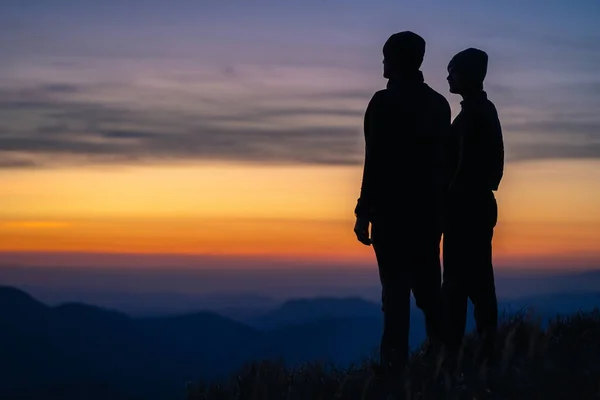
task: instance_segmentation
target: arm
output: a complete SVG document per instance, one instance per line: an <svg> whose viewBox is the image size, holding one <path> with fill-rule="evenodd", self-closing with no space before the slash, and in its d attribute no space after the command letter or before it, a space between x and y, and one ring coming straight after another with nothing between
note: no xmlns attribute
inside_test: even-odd
<svg viewBox="0 0 600 400"><path fill-rule="evenodd" d="M374 95L369 104L365 113L364 124L365 148L365 157L360 195L355 208L356 222L354 227L354 231L359 242L368 246L372 244L371 238L369 232L369 226L373 216L374 179L376 178L374 167L373 146L373 134L372 123L374 118L373 113L375 108L374 103L375 96Z"/></svg>
<svg viewBox="0 0 600 400"><path fill-rule="evenodd" d="M363 126L365 141L365 156L360 193L354 212L357 218L370 220L372 216L374 181L372 147L372 133L371 124L373 117L374 101L375 95L368 104L364 119L364 128Z"/></svg>
<svg viewBox="0 0 600 400"><path fill-rule="evenodd" d="M441 142L439 160L439 164L441 179L441 186L443 191L447 191L449 188L458 168L460 154L460 145L459 138L454 136L451 127L451 109L449 104L444 98L440 108L440 114L438 131L440 135Z"/></svg>
<svg viewBox="0 0 600 400"><path fill-rule="evenodd" d="M490 180L489 185L492 190L497 191L503 175L504 165L504 146L502 130L496 109L493 106L489 121L489 127L488 129L489 135L490 156L488 161L489 163L489 178Z"/></svg>
<svg viewBox="0 0 600 400"><path fill-rule="evenodd" d="M446 191L451 189L458 175L461 164L462 152L462 146L463 146L461 133L456 129L452 129L450 124L449 132L445 144L445 185Z"/></svg>
<svg viewBox="0 0 600 400"><path fill-rule="evenodd" d="M470 188L481 190L497 190L503 175L504 159L504 148L501 127L495 107L489 102L479 107L471 110L465 114L465 122L462 130L463 141L460 145L459 169L465 185Z"/></svg>

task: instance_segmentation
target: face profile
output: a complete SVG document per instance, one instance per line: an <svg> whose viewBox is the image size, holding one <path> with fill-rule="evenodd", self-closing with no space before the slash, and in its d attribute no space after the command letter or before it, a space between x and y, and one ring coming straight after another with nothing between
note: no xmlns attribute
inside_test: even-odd
<svg viewBox="0 0 600 400"><path fill-rule="evenodd" d="M457 72L452 66L448 66L448 74L447 79L449 86L449 92L454 94L458 94L460 91L459 77Z"/></svg>
<svg viewBox="0 0 600 400"><path fill-rule="evenodd" d="M390 79L390 68L391 68L390 64L385 57L382 62L383 64L383 77L386 79Z"/></svg>

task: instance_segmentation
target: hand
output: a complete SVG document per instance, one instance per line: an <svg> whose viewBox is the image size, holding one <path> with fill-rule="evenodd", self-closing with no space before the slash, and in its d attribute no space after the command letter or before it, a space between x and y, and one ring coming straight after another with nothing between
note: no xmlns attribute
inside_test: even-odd
<svg viewBox="0 0 600 400"><path fill-rule="evenodd" d="M354 227L354 231L357 237L358 241L367 246L370 246L372 243L369 232L369 227L370 223L368 219L357 217L356 222Z"/></svg>

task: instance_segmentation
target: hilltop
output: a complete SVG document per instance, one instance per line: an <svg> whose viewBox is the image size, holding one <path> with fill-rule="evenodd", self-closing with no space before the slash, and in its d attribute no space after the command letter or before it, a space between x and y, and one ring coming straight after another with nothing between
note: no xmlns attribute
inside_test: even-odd
<svg viewBox="0 0 600 400"><path fill-rule="evenodd" d="M474 365L473 360L478 340L472 335L467 336L458 369L453 373L443 367L444 361L442 354L426 356L420 349L412 355L405 378L398 377L387 383L378 378L374 362L370 360L344 370L320 363L305 364L294 368L287 368L282 362L268 361L255 362L248 365L228 380L196 383L189 386L186 400L221 400L234 399L255 400L302 399L321 400L388 399L555 399L600 399L600 310L596 309L591 312L582 312L569 316L556 318L544 328L522 312L502 323L496 349L497 363L488 367Z"/></svg>

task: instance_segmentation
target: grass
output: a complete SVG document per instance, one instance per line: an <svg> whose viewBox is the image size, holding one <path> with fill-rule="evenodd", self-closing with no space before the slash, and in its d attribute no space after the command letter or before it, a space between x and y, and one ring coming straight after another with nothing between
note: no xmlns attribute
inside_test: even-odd
<svg viewBox="0 0 600 400"><path fill-rule="evenodd" d="M444 366L444 354L427 354L420 349L412 354L405 375L385 382L377 378L375 359L342 370L320 362L288 368L281 361L258 361L248 365L227 380L195 383L188 387L187 400L283 400L423 399L600 399L600 309L591 312L579 313L565 317L558 317L544 328L525 311L504 319L500 326L495 352L497 360L491 367L478 365L474 361L478 340L474 334L466 335L456 369L452 372Z"/></svg>

